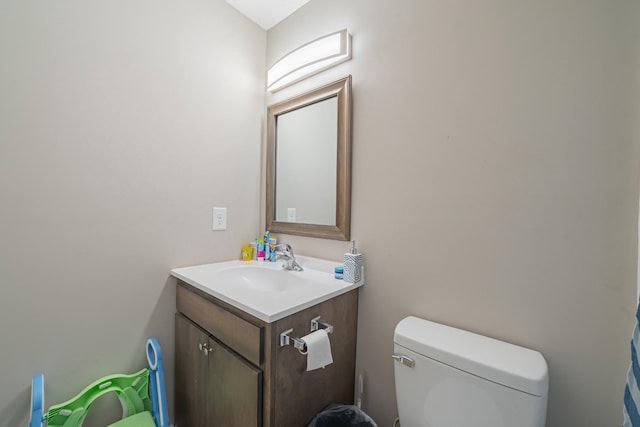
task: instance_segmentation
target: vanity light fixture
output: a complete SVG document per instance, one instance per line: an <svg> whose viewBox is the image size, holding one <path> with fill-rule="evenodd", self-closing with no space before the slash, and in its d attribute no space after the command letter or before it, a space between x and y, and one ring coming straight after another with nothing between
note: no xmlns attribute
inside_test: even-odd
<svg viewBox="0 0 640 427"><path fill-rule="evenodd" d="M283 57L270 68L267 73L267 90L273 92L341 63L351 59L351 37L346 28L319 38L299 47Z"/></svg>

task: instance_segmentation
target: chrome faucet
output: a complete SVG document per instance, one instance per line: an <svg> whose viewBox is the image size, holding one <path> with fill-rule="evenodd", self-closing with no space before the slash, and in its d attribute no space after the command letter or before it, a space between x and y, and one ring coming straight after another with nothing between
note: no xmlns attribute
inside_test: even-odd
<svg viewBox="0 0 640 427"><path fill-rule="evenodd" d="M292 249L290 245L285 243L275 245L275 252L276 260L281 259L284 261L283 268L287 270L299 271L303 271L303 268L296 262L294 254Z"/></svg>

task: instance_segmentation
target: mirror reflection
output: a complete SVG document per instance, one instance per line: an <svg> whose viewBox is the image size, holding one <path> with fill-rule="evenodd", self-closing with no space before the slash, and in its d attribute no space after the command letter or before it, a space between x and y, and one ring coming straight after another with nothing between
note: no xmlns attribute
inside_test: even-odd
<svg viewBox="0 0 640 427"><path fill-rule="evenodd" d="M337 96L330 98L278 116L276 120L276 150L275 169L276 173L275 214L276 221L291 222L326 225L336 225L337 141Z"/></svg>
<svg viewBox="0 0 640 427"><path fill-rule="evenodd" d="M341 80L268 107L266 203L266 225L268 230L283 233L344 240L349 240L350 231L351 97L351 75Z"/></svg>

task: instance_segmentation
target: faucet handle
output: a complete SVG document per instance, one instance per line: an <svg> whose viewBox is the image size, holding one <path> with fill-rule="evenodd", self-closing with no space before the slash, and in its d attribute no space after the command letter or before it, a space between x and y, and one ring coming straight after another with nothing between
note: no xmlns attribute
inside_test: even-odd
<svg viewBox="0 0 640 427"><path fill-rule="evenodd" d="M275 251L280 250L283 254L288 255L293 255L293 251L290 245L286 243L280 243L275 246Z"/></svg>

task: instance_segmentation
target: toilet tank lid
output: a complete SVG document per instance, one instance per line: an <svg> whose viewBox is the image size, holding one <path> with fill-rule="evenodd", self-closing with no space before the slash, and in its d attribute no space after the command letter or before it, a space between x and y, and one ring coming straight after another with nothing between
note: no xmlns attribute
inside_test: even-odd
<svg viewBox="0 0 640 427"><path fill-rule="evenodd" d="M485 379L537 396L546 396L548 392L548 369L545 359L539 352L470 332L411 316L402 320L397 324L394 335L394 342L399 345L422 355Z"/></svg>

